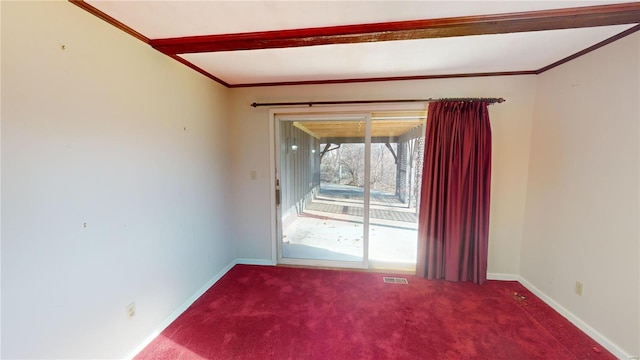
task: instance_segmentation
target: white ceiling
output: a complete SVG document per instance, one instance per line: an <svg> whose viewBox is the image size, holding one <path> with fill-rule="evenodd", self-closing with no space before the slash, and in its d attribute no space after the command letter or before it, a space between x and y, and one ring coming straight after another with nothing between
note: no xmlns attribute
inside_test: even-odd
<svg viewBox="0 0 640 360"><path fill-rule="evenodd" d="M346 44L339 44L284 48L183 54L179 56L230 85L351 79L486 73L491 72L534 71L560 60L634 26L634 24L519 33ZM104 1L86 0L87 3L150 39L239 33L428 19L497 14L630 2L626 1L178 1Z"/></svg>

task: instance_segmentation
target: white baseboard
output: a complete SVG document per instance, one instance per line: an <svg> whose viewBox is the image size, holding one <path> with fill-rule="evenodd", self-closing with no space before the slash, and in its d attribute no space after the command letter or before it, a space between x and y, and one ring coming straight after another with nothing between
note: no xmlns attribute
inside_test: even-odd
<svg viewBox="0 0 640 360"><path fill-rule="evenodd" d="M262 259L258 259L238 258L240 259L236 259L235 264L251 265L275 266L274 265L276 264L271 261L273 260Z"/></svg>
<svg viewBox="0 0 640 360"><path fill-rule="evenodd" d="M139 345L134 350L126 359L132 359L150 343L166 328L174 321L192 304L231 269L236 265L237 261L236 259L227 265L221 270L174 311L157 326L150 336L149 336Z"/></svg>
<svg viewBox="0 0 640 360"><path fill-rule="evenodd" d="M487 273L487 280L491 280L510 281L518 281L520 276L511 274L495 273Z"/></svg>
<svg viewBox="0 0 640 360"><path fill-rule="evenodd" d="M639 357L630 355L606 337L594 329L581 319L558 303L542 291L533 285L524 278L518 275L518 280L522 285L564 317L581 330L619 359L637 359Z"/></svg>

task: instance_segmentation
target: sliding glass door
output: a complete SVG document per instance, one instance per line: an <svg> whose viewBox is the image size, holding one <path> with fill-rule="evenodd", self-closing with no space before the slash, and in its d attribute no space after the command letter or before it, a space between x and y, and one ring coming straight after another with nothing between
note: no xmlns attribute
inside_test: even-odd
<svg viewBox="0 0 640 360"><path fill-rule="evenodd" d="M302 117L280 118L277 125L278 139L278 165L280 231L279 254L280 262L349 267L366 267L366 232L364 175L366 166L365 155L367 148L366 135L367 117L363 114L339 117L306 118Z"/></svg>
<svg viewBox="0 0 640 360"><path fill-rule="evenodd" d="M386 119L378 113L359 114L335 114L288 116L276 116L276 183L278 262L288 264L361 268L374 267L407 270L415 268L417 233L415 151L422 135L424 119Z"/></svg>
<svg viewBox="0 0 640 360"><path fill-rule="evenodd" d="M370 193L369 202L369 264L372 268L411 271L415 271L417 250L418 203L420 193L422 157L424 147L423 126L425 120L423 112L403 112L401 113L373 113L371 124L370 178L369 189Z"/></svg>

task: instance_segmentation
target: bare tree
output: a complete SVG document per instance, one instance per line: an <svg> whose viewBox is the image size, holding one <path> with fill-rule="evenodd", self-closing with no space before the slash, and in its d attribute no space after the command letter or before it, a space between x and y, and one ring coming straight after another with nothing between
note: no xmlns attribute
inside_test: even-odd
<svg viewBox="0 0 640 360"><path fill-rule="evenodd" d="M361 187L364 187L364 144L360 143L351 143L349 144L342 144L331 151L324 153L321 163L321 177L322 181ZM370 179L372 189L392 193L395 191L396 181L396 167L395 158L389 148L383 143L375 143L371 145L371 160ZM397 143L390 146L395 153L397 150Z"/></svg>
<svg viewBox="0 0 640 360"><path fill-rule="evenodd" d="M339 163L342 167L342 171L340 183L354 186L363 187L364 175L364 144L342 144Z"/></svg>
<svg viewBox="0 0 640 360"><path fill-rule="evenodd" d="M384 143L375 143L371 145L371 172L370 176L372 189L391 193L395 193L396 181L396 167L395 158L390 149ZM397 148L397 144L392 144L391 147L395 153Z"/></svg>
<svg viewBox="0 0 640 360"><path fill-rule="evenodd" d="M321 181L326 182L339 183L339 178L338 173L339 169L338 162L338 153L339 149L340 148L325 152L321 159ZM321 147L324 148L325 144L321 144Z"/></svg>

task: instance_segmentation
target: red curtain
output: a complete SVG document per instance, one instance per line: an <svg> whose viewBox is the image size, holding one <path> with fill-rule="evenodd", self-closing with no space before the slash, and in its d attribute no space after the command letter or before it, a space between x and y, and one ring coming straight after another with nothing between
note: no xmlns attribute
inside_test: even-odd
<svg viewBox="0 0 640 360"><path fill-rule="evenodd" d="M491 165L491 133L487 102L455 101L440 101L429 103L425 142L418 236L418 244L417 275L430 279L444 279L452 281L472 281L479 284L486 282L489 217Z"/></svg>

